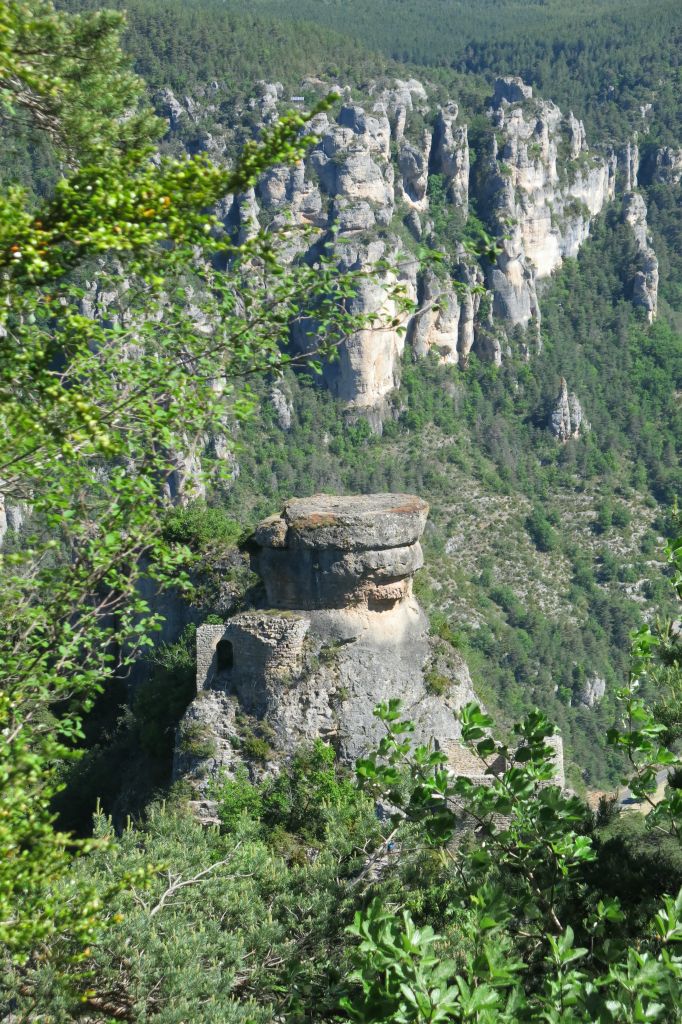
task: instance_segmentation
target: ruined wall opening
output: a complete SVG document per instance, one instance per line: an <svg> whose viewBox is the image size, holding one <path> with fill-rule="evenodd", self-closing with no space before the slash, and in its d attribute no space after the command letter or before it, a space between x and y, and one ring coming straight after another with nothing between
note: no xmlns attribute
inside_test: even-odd
<svg viewBox="0 0 682 1024"><path fill-rule="evenodd" d="M234 652L232 642L224 638L218 641L216 649L216 659L217 657L216 668L218 673L231 670L234 664Z"/></svg>

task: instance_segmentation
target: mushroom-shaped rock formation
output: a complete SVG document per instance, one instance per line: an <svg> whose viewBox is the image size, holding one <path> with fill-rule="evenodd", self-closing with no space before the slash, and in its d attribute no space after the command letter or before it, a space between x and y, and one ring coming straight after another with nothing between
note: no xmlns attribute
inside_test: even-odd
<svg viewBox="0 0 682 1024"><path fill-rule="evenodd" d="M459 743L460 730L454 711L475 697L468 669L456 649L429 634L428 621L412 592L413 574L424 562L419 541L429 509L419 497L401 494L379 494L355 497L320 495L288 502L281 513L260 523L249 544L253 568L261 575L265 592L264 607L239 613L221 625L201 625L197 632L197 695L179 728L174 773L190 777L201 795L210 776L220 770L232 771L248 757L248 736L263 737L274 761L319 736L333 743L340 758L349 763L374 747L383 732L372 712L377 703L399 696L421 742L434 738L454 769L473 776L480 772L480 765Z"/></svg>
<svg viewBox="0 0 682 1024"><path fill-rule="evenodd" d="M256 529L252 544L252 567L263 579L269 605L281 609L342 609L360 606L373 610L387 610L410 596L412 575L424 562L419 541L428 515L428 504L417 497L400 494L379 494L359 497L336 497L321 495L289 501L280 515L267 519Z"/></svg>
<svg viewBox="0 0 682 1024"><path fill-rule="evenodd" d="M469 672L459 653L447 642L430 634L427 619L412 592L412 577L423 561L420 542L429 506L415 495L377 494L353 497L322 495L288 501L281 514L262 521L250 541L252 563L263 579L266 606L239 613L221 625L203 625L197 629L197 694L179 727L173 771L189 780L200 798L204 798L212 775L248 764L252 773L272 769L300 745L321 737L333 745L340 759L349 764L378 745L384 731L372 712L377 704L398 697L415 726L416 742L433 742L444 752L453 771L486 782L481 763L460 743L461 730L455 712L475 696ZM556 779L563 785L559 762Z"/></svg>

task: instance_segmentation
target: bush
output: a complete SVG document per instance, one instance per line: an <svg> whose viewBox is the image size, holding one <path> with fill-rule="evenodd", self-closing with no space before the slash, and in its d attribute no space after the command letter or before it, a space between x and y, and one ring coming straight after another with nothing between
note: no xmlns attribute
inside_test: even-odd
<svg viewBox="0 0 682 1024"><path fill-rule="evenodd" d="M559 545L559 537L541 508L535 507L526 520L526 528L531 538L534 542L539 551L548 552L555 550Z"/></svg>
<svg viewBox="0 0 682 1024"><path fill-rule="evenodd" d="M244 739L241 746L241 750L247 758L261 762L265 762L271 757L272 751L268 741L260 737L250 735Z"/></svg>
<svg viewBox="0 0 682 1024"><path fill-rule="evenodd" d="M310 746L297 751L287 768L263 787L263 820L270 827L281 826L288 832L297 834L312 842L317 842L324 837L328 813L331 809L351 804L360 798L352 781L336 766L334 749L318 739Z"/></svg>
<svg viewBox="0 0 682 1024"><path fill-rule="evenodd" d="M200 550L208 544L215 543L226 546L231 546L237 543L244 533L244 528L219 508L206 505L205 501L195 501L184 507L174 508L168 515L164 524L164 535L167 540L187 545L194 550Z"/></svg>
<svg viewBox="0 0 682 1024"><path fill-rule="evenodd" d="M434 670L430 670L425 673L425 685L429 693L439 696L445 695L452 688L452 680Z"/></svg>
<svg viewBox="0 0 682 1024"><path fill-rule="evenodd" d="M250 782L248 771L245 766L241 765L236 768L233 778L224 780L214 791L214 795L219 805L219 816L226 827L233 829L239 821L245 817L259 820L262 812L262 795L259 787Z"/></svg>
<svg viewBox="0 0 682 1024"><path fill-rule="evenodd" d="M613 526L619 529L626 529L631 523L631 515L629 510L626 505L621 503L615 506L612 513L612 522Z"/></svg>

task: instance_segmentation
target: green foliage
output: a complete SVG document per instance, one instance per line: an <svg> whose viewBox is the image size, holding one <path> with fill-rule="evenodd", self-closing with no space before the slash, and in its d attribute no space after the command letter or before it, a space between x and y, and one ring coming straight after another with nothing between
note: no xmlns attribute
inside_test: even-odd
<svg viewBox="0 0 682 1024"><path fill-rule="evenodd" d="M178 748L182 753L194 758L201 759L209 758L216 753L216 741L208 727L197 721L182 721L178 737Z"/></svg>
<svg viewBox="0 0 682 1024"><path fill-rule="evenodd" d="M236 248L221 238L221 224L206 212L218 199L247 189L271 163L298 160L315 138L301 135L308 115L296 110L246 144L231 170L212 165L205 157L151 160L157 125L140 100L143 85L128 71L118 45L118 16L57 14L47 2L4 4L0 18L0 98L10 119L24 115L64 151L64 174L43 200L11 186L0 195L0 397L2 401L2 490L6 503L31 502L31 523L21 546L4 554L1 565L3 690L0 704L0 816L0 940L5 954L24 959L37 943L69 928L84 939L95 928L99 897L74 891L61 906L50 895L69 862L70 840L53 829L50 803L62 786L63 765L83 738L82 718L109 679L125 672L150 645L161 620L142 591L190 589L188 547L164 536L163 527L182 452L249 412L244 379L289 361L281 354L291 321L313 308L332 350L339 336L360 325L345 305L356 287L325 262L282 272L278 253L283 240L265 233ZM107 299L92 318L83 314L84 283L92 272ZM189 310L188 293L215 327L208 342ZM210 264L219 250L229 269L218 272ZM185 516L184 527L200 528L196 511ZM204 750L201 736L187 739Z"/></svg>
<svg viewBox="0 0 682 1024"><path fill-rule="evenodd" d="M377 827L372 808L356 802L352 811L330 822L329 841L314 859L285 860L255 830L246 816L230 830L201 826L183 811L168 804L152 804L144 821L116 835L109 821L99 815L94 835L107 841L103 848L71 865L75 883L102 889L109 879L130 878L129 886L105 904L106 940L90 947L86 960L68 967L71 989L59 988L49 965L39 960L30 964L24 976L8 975L3 980L17 1014L34 1012L26 984L39 993L40 1012L64 1022L86 1015L102 1020L148 1015L179 1022L191 1019L202 1024L268 1024L279 1012L301 1021L313 1006L318 1018L330 1020L338 1010L338 988L347 970L343 931L362 897L350 884L362 868L365 858L364 845L376 842ZM67 930L59 935L53 955L67 961L77 944Z"/></svg>
<svg viewBox="0 0 682 1024"><path fill-rule="evenodd" d="M653 0L644 8L634 0L577 0L569 6L557 0L472 0L428 0L417 9L402 0L335 0L320 5L316 0L254 0L251 11L306 27L311 23L331 29L394 58L429 67L424 77L451 82L454 72L519 75L567 110L571 109L586 122L591 137L623 143L642 127L641 104L653 103L648 118L655 139L675 144L679 137L680 112L679 89L680 22L676 0ZM237 0L230 0L228 8L239 10Z"/></svg>
<svg viewBox="0 0 682 1024"><path fill-rule="evenodd" d="M539 550L544 552L548 552L556 549L558 545L559 541L556 531L552 527L543 510L539 507L535 507L526 521L526 527L529 534Z"/></svg>
<svg viewBox="0 0 682 1024"><path fill-rule="evenodd" d="M248 817L254 820L260 820L262 809L262 799L261 788L250 781L248 771L244 765L240 765L236 770L232 778L223 781L215 787L214 794L219 804L220 817L227 829L235 829L243 817Z"/></svg>
<svg viewBox="0 0 682 1024"><path fill-rule="evenodd" d="M625 915L617 898L600 898L592 869L598 857L583 805L554 785L554 750L547 741L554 727L537 711L514 727L514 745L502 744L491 736L492 719L472 703L460 711L462 739L480 759L489 779L487 784L448 772L445 754L410 742L413 723L401 719L400 701L392 700L374 711L388 730L377 750L356 763L362 788L392 805L395 831L417 825L423 843L445 847L470 823L484 839L483 844L458 842L459 897L470 910L460 923L473 948L454 960L435 950L448 947L448 937L429 926L417 926L406 910L400 920L379 898L356 916L350 933L361 940L355 951L355 991L341 1002L350 1019L366 1022L433 1021L622 1021L679 1019L677 999L682 971L682 889L677 899L664 895L656 913L632 942L624 926ZM629 784L645 788L650 765L677 761L650 742L658 733L653 722L645 722L642 704L628 704L628 730L613 737L638 754L637 775ZM675 789L671 791L647 820L647 828L678 833ZM642 630L633 640L633 674L651 660L651 635Z"/></svg>
<svg viewBox="0 0 682 1024"><path fill-rule="evenodd" d="M682 484L679 468L679 201L673 189L656 185L647 198L662 274L660 320L650 329L629 308L633 238L607 214L577 261L568 261L543 296L544 347L531 368L511 361L500 371L472 360L464 370L406 363L394 413L379 439L365 419L345 425L333 399L287 373L295 403L292 431L281 432L256 377L292 364L282 349L289 323L313 310L332 354L339 339L363 325L347 311L357 283L324 260L280 274L279 239L266 234L237 249L206 211L217 198L247 188L270 162L302 156L304 117L295 113L251 144L230 172L202 158L149 160L160 132L118 47L119 16L108 13L65 15L38 1L6 3L0 12L0 102L7 141L0 164L2 473L4 499L33 505L25 532L2 550L3 688L0 698L0 921L4 1001L19 1018L233 1022L336 1020L340 1004L355 1020L674 1020L680 983L680 906L668 894L679 879L680 807L675 775L659 802L660 772L676 770L681 729L679 666L673 635L661 636L655 665L652 633L638 634L634 672L619 697L625 725L611 729L612 757L599 748L614 708L570 709L589 671L623 668L628 634L640 614L617 590L640 569L610 551L579 550L549 510L557 493L602 493L597 530L628 529L631 512L609 495L636 491L670 503ZM275 778L254 782L240 769L220 793L222 828L203 829L181 814L159 808L119 836L100 814L93 841L78 843L54 829L52 814L81 744L93 742L96 696L149 648L159 620L146 597L149 585L199 591L187 572L208 555L229 553L245 527L292 494L317 490L419 490L433 502L433 534L425 539L440 577L420 589L430 608L444 597L452 532L447 503L465 473L477 497L508 496L536 547L568 562L571 616L557 620L500 580L497 559L510 539L492 523L477 590L459 576L481 613L480 628L454 631L460 605L431 614L432 632L453 647L466 642L472 666L510 717L537 702L557 715L588 781L630 763L630 792L652 812L630 828L622 815L595 828L585 808L553 786L547 714L527 713L512 745L491 738L491 720L476 708L464 709L463 732L491 773L492 785L452 779L434 750L410 751L396 706L384 710L390 740L363 768L365 789L388 790L394 821L382 825L322 744L296 754ZM496 2L420 9L373 4L258 1L247 14L226 4L134 0L129 6L128 46L151 85L196 89L217 78L221 116L233 124L232 143L251 136L253 117L245 101L264 72L293 86L307 73L356 82L396 68L358 51L351 33L396 55L468 69L519 72L616 142L641 129L640 106L651 100L650 143L679 142L678 13L667 0L644 12L635 5ZM176 723L193 689L192 632L161 649L129 712L111 688L115 733L84 806L117 754L125 767L141 753L167 763ZM211 502L168 511L178 476L177 456L260 404L260 419L240 426L240 478L228 481L214 459ZM545 433L546 413L563 373L582 397L593 431L559 450ZM437 242L481 251L491 244L474 213L463 226L446 203L444 182L432 174L429 188ZM487 86L431 66L435 86L456 84L465 110ZM241 748L256 763L271 757L271 738L246 723ZM181 742L199 758L212 753L212 737L188 725ZM208 341L187 315L189 298L217 328ZM487 125L471 123L471 141L485 160ZM94 277L101 295L94 320L83 315ZM484 844L459 831L462 820L475 823ZM99 739L75 773L98 760ZM321 33L317 20L339 27L345 36ZM352 976L348 943L360 942ZM429 685L445 689L435 668ZM659 697L653 716L644 697Z"/></svg>
<svg viewBox="0 0 682 1024"><path fill-rule="evenodd" d="M280 826L288 832L297 834L312 842L323 839L330 812L333 808L352 804L356 796L351 780L335 764L335 751L321 740L316 740L309 748L298 751L287 766L274 780L266 785L263 792L263 819L266 824L273 827Z"/></svg>
<svg viewBox="0 0 682 1024"><path fill-rule="evenodd" d="M175 727L196 692L196 664L195 651L196 629L195 625L188 625L177 642L173 644L160 644L153 652L151 676L136 689L132 709L140 746L154 757L168 759L172 752Z"/></svg>
<svg viewBox="0 0 682 1024"><path fill-rule="evenodd" d="M349 933L361 939L357 958L362 966L349 977L362 985L362 999L354 1001L347 997L342 998L341 1005L351 1019L367 1024L377 1021L387 1022L446 1021L457 1008L457 989L447 985L455 968L451 960L441 960L435 948L439 939L431 927L417 928L407 911L403 911L401 920L375 899L365 913L357 912ZM485 997L476 1002L485 1006Z"/></svg>
<svg viewBox="0 0 682 1024"><path fill-rule="evenodd" d="M452 680L433 669L425 672L424 679L427 690L434 695L441 696L445 695L452 688Z"/></svg>
<svg viewBox="0 0 682 1024"><path fill-rule="evenodd" d="M229 518L222 509L208 506L203 502L195 501L186 505L173 508L166 516L163 529L165 538L170 542L184 544L195 550L204 548L211 543L229 547L234 545L243 537L244 529L239 523Z"/></svg>

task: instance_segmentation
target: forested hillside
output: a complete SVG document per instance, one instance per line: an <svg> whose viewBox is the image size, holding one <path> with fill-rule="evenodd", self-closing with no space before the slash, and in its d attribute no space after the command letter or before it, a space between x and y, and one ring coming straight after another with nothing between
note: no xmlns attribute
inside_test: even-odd
<svg viewBox="0 0 682 1024"><path fill-rule="evenodd" d="M564 107L573 109L605 141L622 141L629 132L644 127L641 106L652 102L651 121L656 142L676 142L680 115L679 85L681 40L678 5L672 0L658 0L645 4L630 0L582 0L567 5L559 0L543 2L480 0L465 3L454 0L428 0L416 7L405 0L380 0L370 3L340 0L291 2L287 0L255 0L252 11L298 22L311 22L349 35L360 43L402 62L475 73L520 75Z"/></svg>
<svg viewBox="0 0 682 1024"><path fill-rule="evenodd" d="M680 652L682 440L682 13L674 0L470 0L251 0L112 0L106 15L90 0L13 0L0 10L0 664L0 1020L12 1024L355 1022L371 1024L682 1021L682 685Z"/></svg>
<svg viewBox="0 0 682 1024"><path fill-rule="evenodd" d="M292 408L291 424L283 429L270 399L270 384L258 388L257 414L234 438L239 478L207 497L244 531L292 495L332 489L343 492L414 491L432 502L432 518L421 590L428 607L446 621L472 670L479 692L507 719L538 702L562 725L576 786L605 786L616 782L620 763L604 750L604 732L614 712L614 692L627 664L626 635L642 616L666 608L660 558L662 539L670 528L670 508L680 490L680 269L680 188L659 182L648 190L650 228L661 266L661 316L649 329L630 305L629 290L637 249L614 208L601 215L577 261L570 260L542 290L542 349L529 365L517 357L495 370L474 356L466 371L416 363L405 353L401 387L378 437L362 418L347 422L340 405L298 374L281 389ZM337 4L293 5L259 2L247 13L228 3L179 4L171 0L136 0L128 5L126 45L153 95L168 86L206 106L206 87L217 81L219 102L196 130L186 118L169 137L193 146L202 131L221 132L231 153L252 133L257 79L281 80L292 94L306 77L350 86L363 96L372 80L419 72L438 98L455 98L470 121L474 180L492 136L483 116L493 75L511 70L542 86L548 96L586 117L590 140L597 151L638 134L642 150L679 132L678 98L669 96L678 69L674 46L680 29L673 5L662 3L656 13L588 2L577 9L551 3L490 5L435 4L414 14L398 3L365 5L348 21ZM592 429L562 448L548 435L547 424L562 376L579 395ZM436 243L447 246L461 229L446 210L436 218ZM42 187L35 153L49 168L49 154L28 146L23 179ZM606 682L606 695L597 707L584 705L585 679ZM78 782L90 795L76 817L86 821L101 776ZM201 614L216 614L215 595L204 594ZM112 727L106 718L92 722L92 739ZM69 0L68 9L94 9L92 0ZM639 103L653 103L642 123Z"/></svg>

